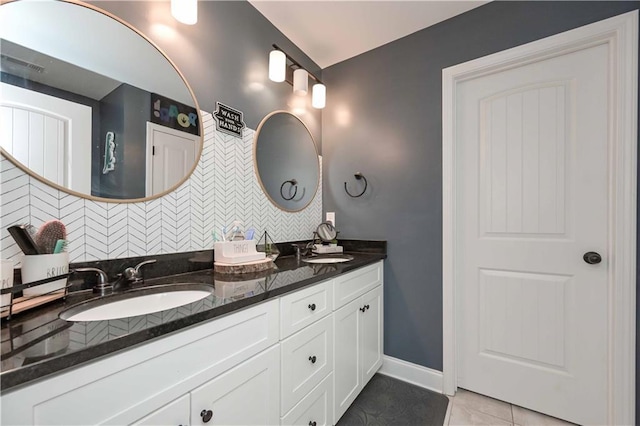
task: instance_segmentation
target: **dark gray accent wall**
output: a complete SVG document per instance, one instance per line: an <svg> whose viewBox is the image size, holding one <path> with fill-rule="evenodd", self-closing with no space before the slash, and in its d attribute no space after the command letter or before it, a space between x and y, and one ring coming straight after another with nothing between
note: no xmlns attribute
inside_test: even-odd
<svg viewBox="0 0 640 426"><path fill-rule="evenodd" d="M464 14L323 70L323 78L329 94L327 108L323 111L324 211L336 211L336 224L343 238L388 239L388 259L385 264L385 354L437 370L442 370L442 148L441 69L639 8L640 2L591 1L581 2L510 2L494 1ZM344 182L354 185L353 173L361 171L369 180L369 188L363 197L354 200L344 193Z"/></svg>
<svg viewBox="0 0 640 426"><path fill-rule="evenodd" d="M294 96L290 85L286 83L275 83L268 79L268 55L274 42L311 72L321 78L320 68L279 31L247 1L198 1L198 23L192 26L181 24L170 16L170 1L97 1L89 2L128 22L155 42L172 60L185 77L195 94L201 109L212 113L218 101L244 112L244 121L249 128L256 129L261 120L269 113L275 110L293 111L301 99L305 102L305 109L296 113L308 126L320 148L321 144L321 111L311 108L310 95L304 98Z"/></svg>

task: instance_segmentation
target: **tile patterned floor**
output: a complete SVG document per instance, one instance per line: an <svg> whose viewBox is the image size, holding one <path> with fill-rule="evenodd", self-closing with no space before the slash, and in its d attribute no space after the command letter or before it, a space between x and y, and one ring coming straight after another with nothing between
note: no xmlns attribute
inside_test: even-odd
<svg viewBox="0 0 640 426"><path fill-rule="evenodd" d="M455 397L449 397L450 401L443 426L469 426L473 425L508 426L575 426L575 425L556 418L547 416L527 409L494 399L459 388Z"/></svg>

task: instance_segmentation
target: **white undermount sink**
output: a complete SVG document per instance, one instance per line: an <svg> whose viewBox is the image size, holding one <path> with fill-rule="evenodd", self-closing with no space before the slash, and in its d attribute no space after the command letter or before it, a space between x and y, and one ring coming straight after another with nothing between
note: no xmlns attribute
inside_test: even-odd
<svg viewBox="0 0 640 426"><path fill-rule="evenodd" d="M138 289L122 293L118 293L81 303L71 307L60 313L59 318L68 321L98 321L131 317L148 314L182 306L202 299L212 294L213 287L202 284L172 284Z"/></svg>
<svg viewBox="0 0 640 426"><path fill-rule="evenodd" d="M340 263L347 262L353 260L353 256L343 255L338 256L328 256L304 258L302 260L308 263L323 264Z"/></svg>

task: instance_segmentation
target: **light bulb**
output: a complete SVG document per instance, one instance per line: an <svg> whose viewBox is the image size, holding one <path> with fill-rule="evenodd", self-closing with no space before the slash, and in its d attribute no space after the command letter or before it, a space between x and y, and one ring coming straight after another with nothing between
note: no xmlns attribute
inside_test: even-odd
<svg viewBox="0 0 640 426"><path fill-rule="evenodd" d="M312 92L312 106L317 109L321 109L325 107L326 103L326 88L324 84L317 83L313 85Z"/></svg>
<svg viewBox="0 0 640 426"><path fill-rule="evenodd" d="M197 23L197 0L171 0L171 13L175 19L182 23L189 25L193 25Z"/></svg>
<svg viewBox="0 0 640 426"><path fill-rule="evenodd" d="M282 82L285 80L286 70L286 57L283 51L276 50L272 50L269 55L269 79L275 82Z"/></svg>
<svg viewBox="0 0 640 426"><path fill-rule="evenodd" d="M296 95L306 95L308 91L308 72L301 68L294 70L293 77L293 90Z"/></svg>

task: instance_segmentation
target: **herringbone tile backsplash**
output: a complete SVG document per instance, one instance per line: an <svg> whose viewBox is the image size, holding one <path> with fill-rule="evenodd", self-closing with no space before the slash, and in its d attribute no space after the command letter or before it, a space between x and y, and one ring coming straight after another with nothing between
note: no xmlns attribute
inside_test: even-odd
<svg viewBox="0 0 640 426"><path fill-rule="evenodd" d="M242 221L247 229L253 226L259 234L266 229L276 242L310 239L315 229L322 219L322 187L312 202L304 211L293 213L285 212L273 206L261 190L253 168L253 144L255 131L246 128L242 138L233 137L216 131L214 119L210 113L203 112L204 144L202 156L192 176L176 190L159 199L138 203L106 203L83 199L52 188L29 176L3 157L0 164L0 237L1 259L14 259L19 264L22 253L6 230L12 224L29 223L38 226L49 219L58 218L67 226L71 262L100 260L207 249L212 248L213 242L211 231L220 229L236 220Z"/></svg>

